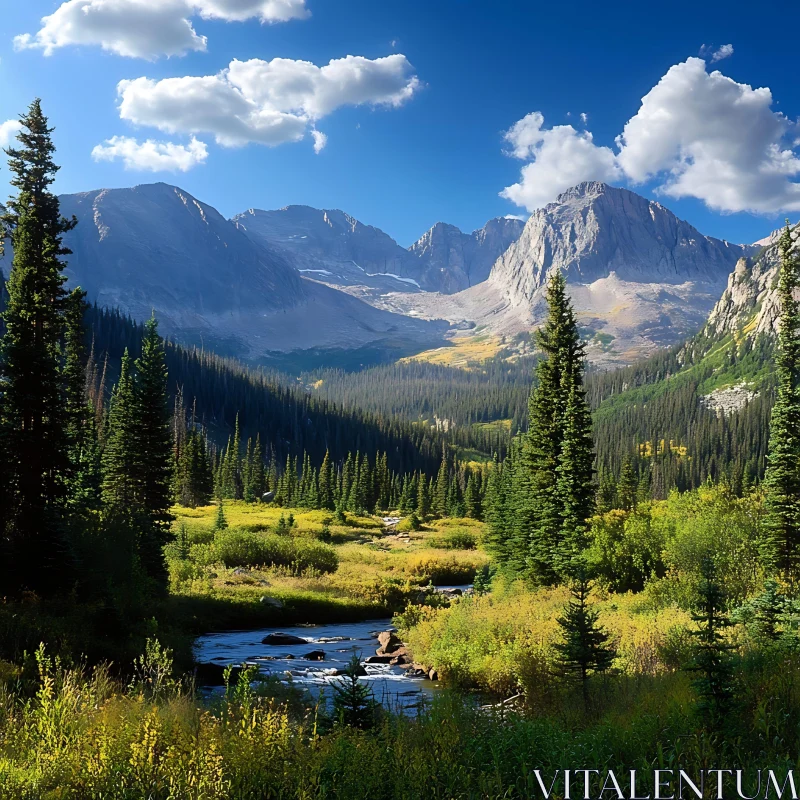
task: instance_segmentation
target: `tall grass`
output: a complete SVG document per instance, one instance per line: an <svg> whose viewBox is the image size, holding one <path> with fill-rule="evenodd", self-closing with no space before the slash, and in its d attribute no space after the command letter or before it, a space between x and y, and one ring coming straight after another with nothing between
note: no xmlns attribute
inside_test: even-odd
<svg viewBox="0 0 800 800"><path fill-rule="evenodd" d="M168 653L152 645L139 664L136 680L126 687L111 681L103 667L89 672L66 669L40 651L37 657L38 674L30 692L3 690L0 697L0 800L227 800L251 798L404 798L510 798L540 796L533 770L549 774L558 769L640 769L645 782L655 769L678 765L689 770L734 764L740 769L796 767L798 737L796 721L800 706L800 671L793 660L760 658L745 664L740 706L725 738L709 735L693 715L687 678L680 674L610 678L595 694L595 709L587 719L567 695L558 709L525 717L503 711L480 711L471 700L443 692L414 719L386 715L376 728L365 732L341 728L312 706L297 714L280 698L254 689L247 674L218 698L203 704L186 683L168 678Z"/></svg>

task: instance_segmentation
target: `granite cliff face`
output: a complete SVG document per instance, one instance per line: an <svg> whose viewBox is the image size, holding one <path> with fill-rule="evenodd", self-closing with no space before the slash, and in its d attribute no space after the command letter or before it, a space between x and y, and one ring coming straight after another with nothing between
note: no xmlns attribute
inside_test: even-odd
<svg viewBox="0 0 800 800"><path fill-rule="evenodd" d="M776 290L780 260L778 240L782 231L778 230L763 240L763 248L753 257L740 259L730 276L725 290L709 316L705 331L710 337L718 337L741 330L747 335L754 336L761 333L776 334L779 309ZM800 232L796 225L793 232L796 248L800 246Z"/></svg>
<svg viewBox="0 0 800 800"><path fill-rule="evenodd" d="M737 259L751 252L750 248L707 237L660 205L630 191L595 182L581 184L562 194L556 202L532 214L517 242L508 249L492 268L490 280L504 291L513 305L531 305L553 271L561 269L570 284L589 284L614 276L621 282L672 285L680 285L687 281L717 284L726 280Z"/></svg>
<svg viewBox="0 0 800 800"><path fill-rule="evenodd" d="M439 222L427 232L409 249L424 265L420 283L437 291L448 294L461 291L482 282L488 277L493 264L521 234L525 224L520 220L511 218L496 218L488 222L484 227L467 235L455 226Z"/></svg>

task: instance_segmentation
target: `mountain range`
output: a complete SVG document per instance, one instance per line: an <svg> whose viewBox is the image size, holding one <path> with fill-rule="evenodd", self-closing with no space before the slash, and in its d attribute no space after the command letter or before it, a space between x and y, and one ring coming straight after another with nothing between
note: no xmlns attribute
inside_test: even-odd
<svg viewBox="0 0 800 800"><path fill-rule="evenodd" d="M86 288L90 302L117 307L138 320L156 312L166 333L186 343L201 345L257 363L346 363L356 365L453 345L452 338L488 337L525 352L531 331L545 317L545 285L555 269L563 271L594 362L608 366L628 363L665 345L675 344L705 325L730 327L749 307L769 308L768 290L775 268L768 240L752 245L733 244L705 236L661 205L626 190L591 181L574 187L526 220L498 218L469 234L440 221L407 250L378 228L367 225L341 211L292 206L273 211L252 209L228 219L181 189L163 183L61 196L62 213L78 217L80 225L66 236L69 283ZM9 253L0 265L7 274Z"/></svg>
<svg viewBox="0 0 800 800"><path fill-rule="evenodd" d="M510 337L524 335L542 321L546 312L545 290L550 274L560 269L565 275L574 305L589 344L589 358L598 364L613 365L628 363L657 349L678 342L701 327L718 300L737 261L758 252L759 246L731 244L703 235L660 204L623 189L589 181L566 191L553 203L531 214L520 236L493 265L487 281L449 297L396 296L388 308L422 317L442 316L462 328L473 326L478 332Z"/></svg>

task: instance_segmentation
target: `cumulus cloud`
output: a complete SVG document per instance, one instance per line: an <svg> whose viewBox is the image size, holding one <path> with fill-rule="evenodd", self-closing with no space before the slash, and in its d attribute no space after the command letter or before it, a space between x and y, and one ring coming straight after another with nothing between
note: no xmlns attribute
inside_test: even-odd
<svg viewBox="0 0 800 800"><path fill-rule="evenodd" d="M312 130L311 133L314 143L314 151L317 155L324 149L327 143L327 135L317 130Z"/></svg>
<svg viewBox="0 0 800 800"><path fill-rule="evenodd" d="M353 56L334 60L321 68L309 62L285 59L240 61L234 60L227 69L214 76L169 78L158 81L142 78L119 82L118 87L120 117L133 123L157 128L168 133L212 134L219 144L230 147L256 143L272 146L302 139L314 126L315 121L346 105L398 106L411 97L420 85L406 57L400 54L374 60ZM313 138L318 152L325 145L319 134Z"/></svg>
<svg viewBox="0 0 800 800"><path fill-rule="evenodd" d="M12 143L17 133L22 127L21 123L16 120L9 120L4 122L0 123L0 149L9 147Z"/></svg>
<svg viewBox="0 0 800 800"><path fill-rule="evenodd" d="M258 18L264 23L286 22L295 19L306 19L311 15L306 7L305 0L195 0L194 4L202 17L220 19L228 21L244 21L254 18Z"/></svg>
<svg viewBox="0 0 800 800"><path fill-rule="evenodd" d="M747 211L768 213L800 209L800 185L791 178L800 175L800 160L790 144L798 132L798 125L771 109L773 99L770 90L738 83L717 71L708 73L703 59L692 58L673 67L643 99L639 111L626 125L618 141L620 166L632 181L639 183L654 177L662 179L660 190L671 197L697 197L713 209L730 212Z"/></svg>
<svg viewBox="0 0 800 800"><path fill-rule="evenodd" d="M207 146L193 137L188 145L184 146L170 142L159 142L149 139L140 143L136 138L115 136L93 149L92 156L95 161L122 161L126 169L155 172L185 172L206 161L208 155Z"/></svg>
<svg viewBox="0 0 800 800"><path fill-rule="evenodd" d="M122 56L154 59L163 56L183 55L192 51L206 51L207 39L195 31L192 21L194 16L232 21L242 21L253 18L270 23L306 18L309 14L304 0L66 0L50 15L43 18L38 33L20 35L14 38L15 49L38 49L49 55L59 48L71 45L97 46Z"/></svg>
<svg viewBox="0 0 800 800"><path fill-rule="evenodd" d="M616 138L618 153L594 144L591 133L575 131L570 125L545 130L543 116L536 111L514 125L505 135L511 155L530 161L523 167L520 181L500 194L531 211L553 200L561 190L584 180L618 181L626 179L633 184L655 181L656 191L672 197L697 197L713 209L726 212L749 211L759 213L800 210L800 156L796 151L800 126L771 108L773 100L770 90L737 83L718 71L708 72L706 62L698 57L671 67L655 87L643 98L638 112L625 124L622 134Z"/></svg>
<svg viewBox="0 0 800 800"><path fill-rule="evenodd" d="M531 211L553 201L562 192L573 185L587 180L616 181L622 176L614 154L610 148L595 145L591 133L587 131L577 131L571 124L544 129L544 116L539 112L532 112L516 123L504 136L510 146L509 154L521 159L533 159L522 170L520 181L504 189L500 195Z"/></svg>

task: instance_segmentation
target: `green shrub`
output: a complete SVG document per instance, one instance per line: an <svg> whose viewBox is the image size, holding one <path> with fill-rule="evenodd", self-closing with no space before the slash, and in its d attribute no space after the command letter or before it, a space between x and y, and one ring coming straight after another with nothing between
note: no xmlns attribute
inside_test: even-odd
<svg viewBox="0 0 800 800"><path fill-rule="evenodd" d="M442 536L434 538L429 541L430 546L441 549L460 550L473 550L477 548L478 542L477 536L471 531L465 528L455 528Z"/></svg>
<svg viewBox="0 0 800 800"><path fill-rule="evenodd" d="M252 533L240 528L218 531L211 544L191 546L191 557L197 564L206 565L220 563L229 568L253 566L275 566L287 568L294 572L300 573L310 570L326 573L335 572L338 567L338 556L332 548L317 541L265 533Z"/></svg>
<svg viewBox="0 0 800 800"><path fill-rule="evenodd" d="M458 558L457 554L443 555L423 552L411 558L408 567L411 574L420 578L431 581L435 584L464 584L472 582L480 564L470 558Z"/></svg>

